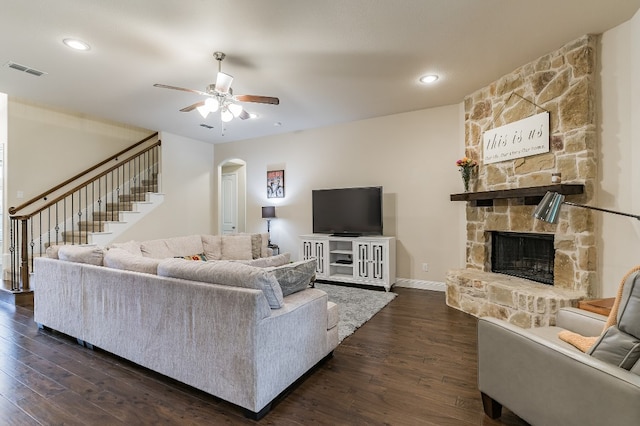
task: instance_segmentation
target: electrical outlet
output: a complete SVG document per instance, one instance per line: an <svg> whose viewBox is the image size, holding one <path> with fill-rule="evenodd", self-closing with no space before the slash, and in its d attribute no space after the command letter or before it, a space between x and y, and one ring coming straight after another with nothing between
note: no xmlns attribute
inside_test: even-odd
<svg viewBox="0 0 640 426"><path fill-rule="evenodd" d="M423 263L422 266L422 270L426 272L429 270L429 266L428 263Z"/></svg>

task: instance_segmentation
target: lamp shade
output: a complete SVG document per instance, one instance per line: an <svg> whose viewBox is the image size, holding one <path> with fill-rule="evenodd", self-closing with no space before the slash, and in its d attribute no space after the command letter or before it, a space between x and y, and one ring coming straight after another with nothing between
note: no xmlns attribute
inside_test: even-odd
<svg viewBox="0 0 640 426"><path fill-rule="evenodd" d="M593 210L630 217L640 220L640 215L636 215L612 210L565 201L565 196L555 192L547 192L534 211L533 217L540 220L554 224L558 222L559 211L562 204Z"/></svg>
<svg viewBox="0 0 640 426"><path fill-rule="evenodd" d="M262 207L262 218L269 219L274 218L276 217L275 212L275 206L264 206L266 207Z"/></svg>
<svg viewBox="0 0 640 426"><path fill-rule="evenodd" d="M534 218L550 223L557 223L561 206L564 201L565 196L555 192L547 192L536 208L533 214Z"/></svg>

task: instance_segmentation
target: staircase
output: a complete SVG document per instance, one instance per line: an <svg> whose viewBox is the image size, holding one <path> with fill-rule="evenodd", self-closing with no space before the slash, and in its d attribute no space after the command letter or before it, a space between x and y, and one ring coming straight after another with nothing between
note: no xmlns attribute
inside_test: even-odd
<svg viewBox="0 0 640 426"><path fill-rule="evenodd" d="M91 211L86 215L91 215L91 220L80 220L76 223L78 228L61 232L62 239L57 244L92 244L100 246L105 246L114 241L117 237L136 223L164 201L164 195L158 192L158 178L156 172L151 179L142 179L139 186L131 187L129 193L117 195L117 200L104 203L104 210L97 210Z"/></svg>
<svg viewBox="0 0 640 426"><path fill-rule="evenodd" d="M33 267L33 258L44 255L48 246L64 244L91 244L106 246L162 203L165 197L159 191L160 141L155 133L37 196L17 207L10 207L10 268L3 271L12 293L29 292L29 274Z"/></svg>

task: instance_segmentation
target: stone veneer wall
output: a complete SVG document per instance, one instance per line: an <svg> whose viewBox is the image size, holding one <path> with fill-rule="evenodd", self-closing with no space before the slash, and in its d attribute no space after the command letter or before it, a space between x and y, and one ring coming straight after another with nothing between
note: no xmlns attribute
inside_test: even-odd
<svg viewBox="0 0 640 426"><path fill-rule="evenodd" d="M585 194L578 196L569 196L569 200L580 203L588 203L593 200L597 171L596 94L596 70L597 36L588 35L569 43L559 49L517 69L465 98L465 156L479 160L478 172L472 183L472 191L485 191L551 185L551 172L561 172L563 183L585 183ZM466 270L490 272L491 244L490 231L554 233L555 258L554 287L547 287L544 298L549 299L548 290L568 291L578 297L569 298L574 301L595 293L596 249L592 214L590 210L564 206L557 226L532 219L535 206L525 205L522 198L495 200L493 207L474 207L468 203L466 210L467 227ZM482 164L482 132L540 113L544 110L550 111L550 152L538 155L486 165ZM447 304L460 309L464 304L478 295L478 281L470 287L459 284L466 281L451 271L447 277ZM470 313L481 315L496 309L476 305L492 304L487 295L479 297ZM508 306L510 311L497 316L508 317L518 311L518 294L513 294L514 302ZM531 325L556 322L554 317L541 321L536 319ZM556 306L556 302L544 302Z"/></svg>

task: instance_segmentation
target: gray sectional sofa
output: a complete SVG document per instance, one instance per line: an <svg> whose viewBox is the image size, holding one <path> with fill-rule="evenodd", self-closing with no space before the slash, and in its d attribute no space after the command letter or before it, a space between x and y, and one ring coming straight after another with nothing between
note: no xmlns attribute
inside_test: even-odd
<svg viewBox="0 0 640 426"><path fill-rule="evenodd" d="M98 247L70 246L52 250L51 258L37 258L34 262L34 319L41 327L53 329L74 337L84 343L95 346L244 408L248 417L259 418L268 412L273 400L333 351L338 343L338 313L336 304L328 302L326 292L307 286L316 266L305 262L288 263L288 255L259 257L242 255L243 259L223 259L224 244L215 248L224 238L212 236L191 236L141 243L131 242L104 250ZM206 257L207 253L216 260L185 260Z"/></svg>

